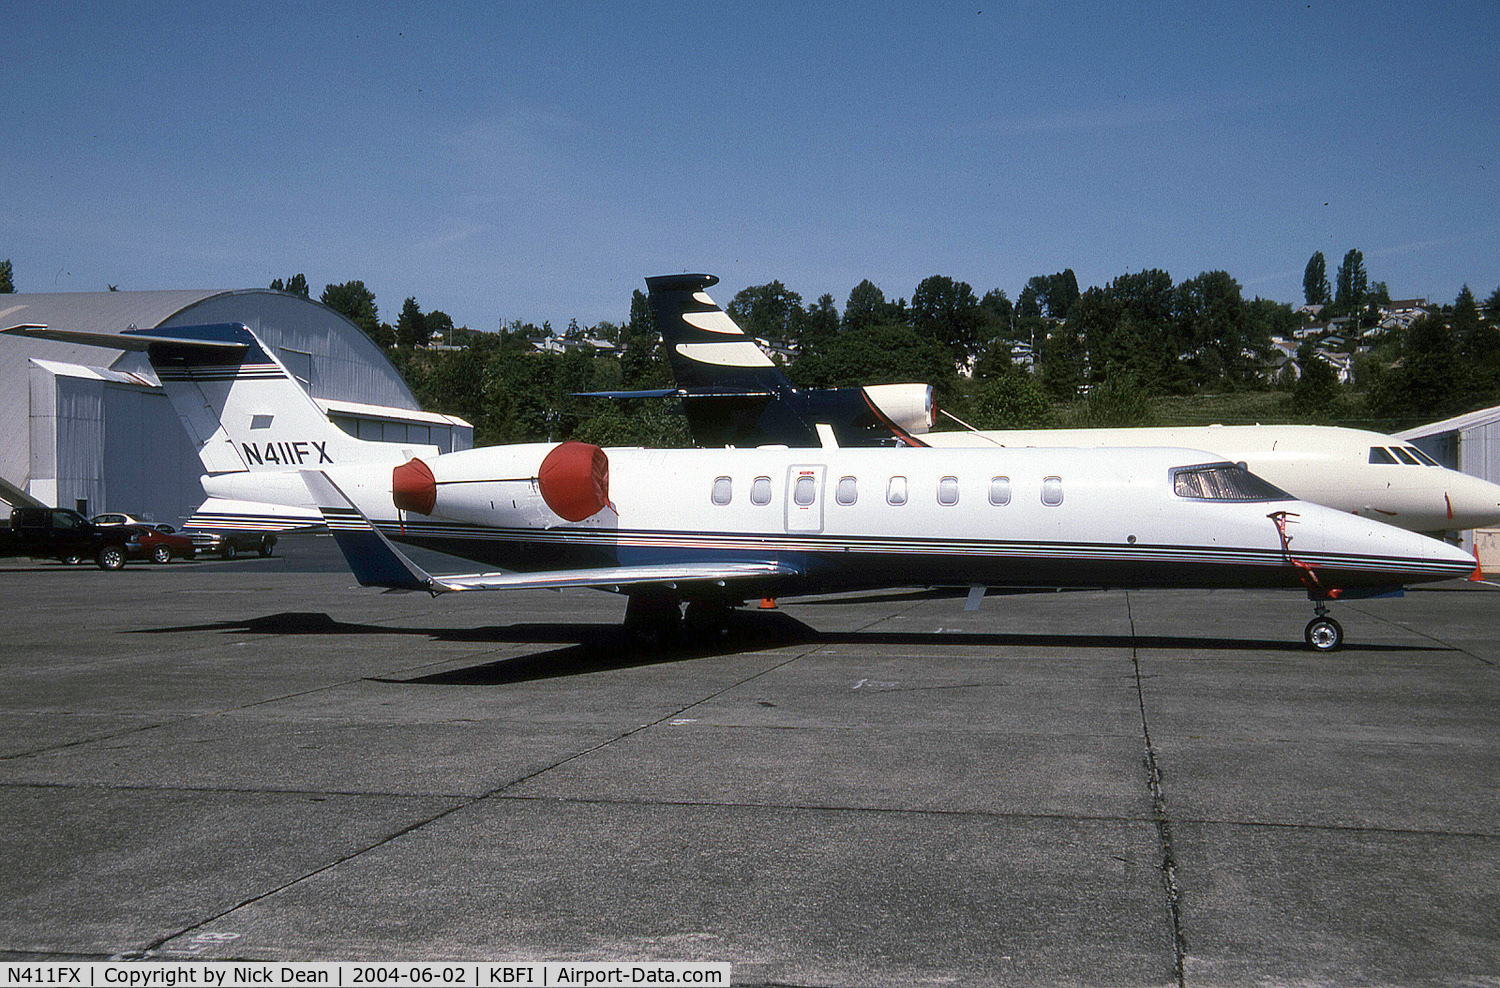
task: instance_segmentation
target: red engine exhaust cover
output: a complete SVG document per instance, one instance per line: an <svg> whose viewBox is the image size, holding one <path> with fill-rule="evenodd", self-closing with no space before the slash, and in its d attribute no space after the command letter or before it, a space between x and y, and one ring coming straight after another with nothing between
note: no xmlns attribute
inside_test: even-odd
<svg viewBox="0 0 1500 988"><path fill-rule="evenodd" d="M392 476L393 502L399 510L416 512L425 515L430 515L436 504L436 483L431 469L420 459L414 458L406 463L395 467Z"/></svg>
<svg viewBox="0 0 1500 988"><path fill-rule="evenodd" d="M577 522L592 516L609 504L609 468L607 456L600 447L570 440L555 447L544 459L538 473L538 483L542 497L550 509L565 520Z"/></svg>

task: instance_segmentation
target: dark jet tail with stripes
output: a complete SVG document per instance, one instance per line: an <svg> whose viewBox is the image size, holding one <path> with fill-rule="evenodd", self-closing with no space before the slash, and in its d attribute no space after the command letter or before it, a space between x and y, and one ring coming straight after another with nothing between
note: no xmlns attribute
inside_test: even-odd
<svg viewBox="0 0 1500 988"><path fill-rule="evenodd" d="M785 445L791 447L905 445L924 445L918 437L931 426L935 412L930 385L902 384L836 389L797 389L756 340L746 334L705 292L719 280L711 274L686 274L647 278L648 297L678 388L643 392L598 392L593 395L612 397L679 397L696 444L702 447Z"/></svg>

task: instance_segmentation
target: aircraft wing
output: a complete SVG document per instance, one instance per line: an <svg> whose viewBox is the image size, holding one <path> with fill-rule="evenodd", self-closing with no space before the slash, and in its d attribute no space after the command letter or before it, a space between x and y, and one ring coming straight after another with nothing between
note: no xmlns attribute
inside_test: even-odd
<svg viewBox="0 0 1500 988"><path fill-rule="evenodd" d="M148 352L154 346L190 351L203 356L222 358L226 363L235 360L247 353L250 345L239 341L186 339L182 337L156 336L135 332L125 335L51 329L45 325L26 324L2 329L0 333L40 339L54 342L83 344L117 350Z"/></svg>
<svg viewBox="0 0 1500 988"><path fill-rule="evenodd" d="M380 532L324 472L302 470L301 475L360 585L439 593L477 590L544 589L583 587L615 589L650 584L675 588L679 582L722 582L796 574L801 570L786 563L761 561L725 561L588 568L521 573L497 572L435 576L427 573Z"/></svg>
<svg viewBox="0 0 1500 988"><path fill-rule="evenodd" d="M771 398L773 393L763 389L757 390L714 388L663 388L665 389L604 391L572 393L572 397L643 398L676 397L685 400L706 398L711 399L738 398Z"/></svg>

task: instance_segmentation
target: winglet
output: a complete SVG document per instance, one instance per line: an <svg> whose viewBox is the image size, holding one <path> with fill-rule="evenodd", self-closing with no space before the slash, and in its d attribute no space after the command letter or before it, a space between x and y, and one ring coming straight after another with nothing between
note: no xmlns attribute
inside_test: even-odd
<svg viewBox="0 0 1500 988"><path fill-rule="evenodd" d="M450 589L435 579L396 548L350 500L323 471L299 471L355 577L362 586L378 586L406 590L423 590L436 594Z"/></svg>

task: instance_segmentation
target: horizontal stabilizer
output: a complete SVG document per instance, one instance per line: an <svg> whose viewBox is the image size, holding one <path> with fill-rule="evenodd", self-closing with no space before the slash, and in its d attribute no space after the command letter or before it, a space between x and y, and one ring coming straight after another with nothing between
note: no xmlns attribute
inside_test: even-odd
<svg viewBox="0 0 1500 988"><path fill-rule="evenodd" d="M187 339L183 337L144 334L137 332L125 334L94 333L53 329L43 326L28 325L10 328L0 331L10 335L22 336L61 343L81 344L119 350L147 352L154 346L167 347L197 354L203 358L230 364L249 351L250 344L244 341Z"/></svg>

